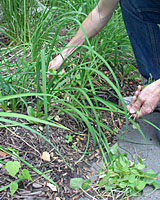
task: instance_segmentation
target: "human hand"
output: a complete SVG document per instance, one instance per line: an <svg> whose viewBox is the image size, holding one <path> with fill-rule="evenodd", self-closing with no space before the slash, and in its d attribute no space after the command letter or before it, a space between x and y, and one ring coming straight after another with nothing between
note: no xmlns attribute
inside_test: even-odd
<svg viewBox="0 0 160 200"><path fill-rule="evenodd" d="M127 106L127 110L130 111L128 112L137 118L150 113L153 112L156 106L160 100L160 79L156 81L147 86L141 91L142 87L140 86L138 86L138 88L133 97L130 105Z"/></svg>
<svg viewBox="0 0 160 200"><path fill-rule="evenodd" d="M56 56L53 60L51 60L48 67L48 71L52 69L54 70L54 69L58 70L59 66L60 67L64 60L63 59L61 55ZM50 80L51 77L48 73L47 78L49 78ZM64 73L66 71L63 69L60 71Z"/></svg>

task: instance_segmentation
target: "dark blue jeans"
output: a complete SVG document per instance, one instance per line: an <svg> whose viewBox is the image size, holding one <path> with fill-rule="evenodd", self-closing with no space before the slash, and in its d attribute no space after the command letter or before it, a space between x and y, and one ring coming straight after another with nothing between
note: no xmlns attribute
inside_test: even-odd
<svg viewBox="0 0 160 200"><path fill-rule="evenodd" d="M160 25L160 0L120 0L120 2L123 18L131 43L135 56L137 62L138 68L142 76L147 79L151 76L149 75L152 74L153 79L156 80L160 78L160 29L158 25L159 23Z"/></svg>

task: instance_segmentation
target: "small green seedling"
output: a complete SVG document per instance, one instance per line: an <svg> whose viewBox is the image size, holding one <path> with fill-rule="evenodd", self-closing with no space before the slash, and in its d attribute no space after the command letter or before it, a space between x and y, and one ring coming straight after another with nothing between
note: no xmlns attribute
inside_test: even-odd
<svg viewBox="0 0 160 200"><path fill-rule="evenodd" d="M18 182L22 180L28 180L32 181L31 175L30 174L28 170L27 169L23 169L21 172L20 174L20 172L21 166L19 161L8 161L3 167L4 169L5 167L10 176L15 177L16 174L19 173L18 176L19 180L16 180L10 183L9 186L9 187L10 190L12 197L17 190L18 188Z"/></svg>
<svg viewBox="0 0 160 200"><path fill-rule="evenodd" d="M65 142L67 143L71 143L73 141L73 137L70 135L66 135L65 138L66 139Z"/></svg>
<svg viewBox="0 0 160 200"><path fill-rule="evenodd" d="M28 106L27 109L27 114L32 117L40 118L43 114L44 113L35 111L33 107L32 106ZM34 121L28 120L30 123L38 124L38 123Z"/></svg>
<svg viewBox="0 0 160 200"><path fill-rule="evenodd" d="M73 136L69 135L66 135L65 138L66 139L65 142L69 144L70 143L73 141ZM72 145L72 149L76 151L77 149L75 145L73 143Z"/></svg>
<svg viewBox="0 0 160 200"><path fill-rule="evenodd" d="M76 151L77 149L75 145L72 145L72 149Z"/></svg>

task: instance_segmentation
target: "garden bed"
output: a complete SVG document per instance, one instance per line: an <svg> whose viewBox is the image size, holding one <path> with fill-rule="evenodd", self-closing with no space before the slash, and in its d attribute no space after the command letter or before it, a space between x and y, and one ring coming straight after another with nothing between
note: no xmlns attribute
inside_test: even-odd
<svg viewBox="0 0 160 200"><path fill-rule="evenodd" d="M43 139L32 132L25 129L21 127L10 127L1 129L0 133L1 135L1 145L6 148L10 147L19 152L19 156L41 171L44 172L50 170L47 174L59 187L54 191L48 187L45 179L35 174L34 180L33 182L24 181L19 183L19 188L14 196L14 199L56 199L56 197L64 200L77 199L83 196L83 193L79 190L74 190L70 188L70 182L71 178L77 177L81 177L85 180L89 179L88 178L88 174L92 175L91 166L94 163L99 163L101 160L101 154L99 148L94 148L92 139L90 140L88 150L90 153L85 155L85 156L81 161L76 164L75 163L81 158L82 154L85 150L88 138L88 131L87 127L83 127L79 130L76 124L69 116L66 115L59 117L57 122L67 127L72 131L65 130L49 126L48 132L50 141L53 143L65 159L73 169L73 170L68 167L53 147L49 145L47 150L52 156L50 162L46 162L41 159L42 152L46 151L46 143ZM122 125L118 121L110 112L103 112L101 114L105 123L109 125L112 130ZM124 96L132 95L140 81L130 80L125 80L123 88L127 92L123 92ZM0 171L1 187L7 185L14 180L7 174L6 170L1 168ZM112 132L106 131L105 134L107 139L110 146L116 142L116 136ZM37 125L30 125L31 128L40 132L42 135L46 135L45 126L41 124ZM0 192L0 196L2 199L6 199L11 198L9 189ZM7 162L10 160L15 160L13 157L8 155L4 156L2 152L1 159L2 161ZM66 134L72 137L71 142L67 143ZM113 96L108 99L114 101L114 103L119 103ZM28 123L27 121L16 119L21 123ZM50 111L49 116L56 115ZM108 98L108 95L104 94L103 98ZM110 73L102 70L105 75ZM79 133L79 135L75 135L73 131ZM32 171L31 169L31 174L34 174Z"/></svg>
<svg viewBox="0 0 160 200"><path fill-rule="evenodd" d="M0 195L0 199L34 199L75 200L81 197L83 198L84 194L80 189L70 189L70 180L75 177L79 177L86 180L94 173L91 167L93 163L99 163L102 159L102 151L107 157L106 146L111 146L116 143L117 139L115 133L117 133L125 122L125 112L118 113L117 108L121 112L121 108L117 106L119 102L118 94L124 96L133 95L141 81L136 79L139 75L134 67L135 63L133 56L121 17L120 9L118 8L111 22L103 32L91 40L91 45L85 45L71 57L67 61L64 74L53 74L53 80L45 80L48 62L60 52L62 48L76 32L77 26L72 16L77 20L82 20L86 14L73 12L73 7L66 3L64 13L64 3L57 2L55 7L46 1L36 4L33 0L33 6L29 6L29 0L26 4L27 10L26 20L22 9L9 10L7 16L12 16L15 12L16 26L14 26L15 20L11 23L3 18L4 24L8 29L0 29L0 47L2 51L0 52L1 74L0 84L1 100L0 104L1 120L1 125L0 134L1 138L0 161L0 184L1 188ZM20 174L24 168L28 170L33 180L23 180L19 181L18 175L12 177L3 166L10 161L18 161L21 163ZM18 181L18 188L12 198L8 185L14 181ZM86 9L86 1L81 5L81 2L73 3L78 10L82 6L88 13L88 6ZM48 152L50 155L50 161L44 161L41 157L43 152ZM47 117L50 124L45 127ZM116 26L117 34L112 32ZM131 75L136 75L135 78L130 79ZM103 145L101 142L101 135L103 135ZM124 66L131 67L128 71ZM34 119L29 119L29 117L34 117ZM24 4L20 5L23 9ZM49 138L50 143L46 142ZM35 118L37 122L33 123ZM54 186L53 182L58 185ZM113 103L113 111L111 103ZM30 166L26 165L27 162Z"/></svg>

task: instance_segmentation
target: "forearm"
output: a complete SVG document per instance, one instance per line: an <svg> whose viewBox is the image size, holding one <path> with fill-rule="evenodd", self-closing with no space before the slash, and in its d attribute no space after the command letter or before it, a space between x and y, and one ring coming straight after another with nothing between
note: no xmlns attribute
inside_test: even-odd
<svg viewBox="0 0 160 200"><path fill-rule="evenodd" d="M92 11L83 22L82 25L83 28L88 39L90 39L100 32L103 27L107 24L111 17L115 9L118 2L118 0L101 0L99 3ZM64 58L69 56L76 48L84 43L85 39L85 37L81 28L80 27L76 34L66 46L67 47L69 47L62 51L62 55Z"/></svg>

